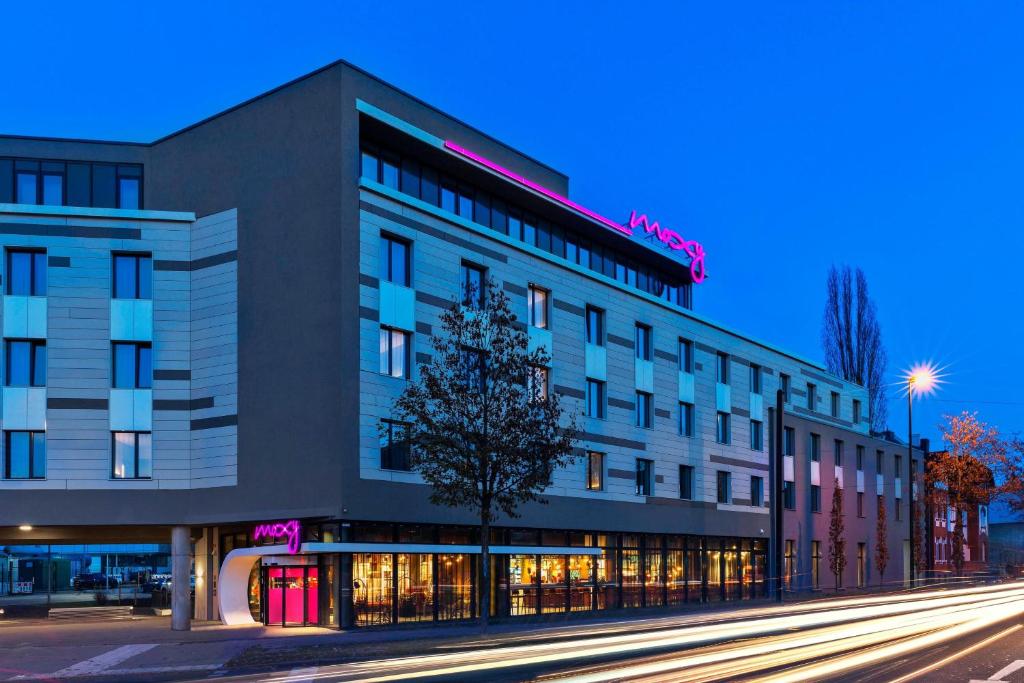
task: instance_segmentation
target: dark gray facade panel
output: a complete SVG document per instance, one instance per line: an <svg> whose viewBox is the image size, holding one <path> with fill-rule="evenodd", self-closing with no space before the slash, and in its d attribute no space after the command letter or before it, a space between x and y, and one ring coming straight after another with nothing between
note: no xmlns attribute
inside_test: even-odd
<svg viewBox="0 0 1024 683"><path fill-rule="evenodd" d="M416 293L416 300L417 302L440 308L447 308L451 306L453 302L448 299L417 290Z"/></svg>
<svg viewBox="0 0 1024 683"><path fill-rule="evenodd" d="M713 463L766 471L770 470L768 465L752 461L743 460L711 454L708 459Z"/></svg>
<svg viewBox="0 0 1024 683"><path fill-rule="evenodd" d="M62 256L49 256L47 262L49 267L71 267L71 261L70 257Z"/></svg>
<svg viewBox="0 0 1024 683"><path fill-rule="evenodd" d="M154 380L165 380L169 381L176 380L188 381L191 377L191 370L187 369L155 369L153 374L154 376Z"/></svg>
<svg viewBox="0 0 1024 683"><path fill-rule="evenodd" d="M581 307L572 304L560 299L553 299L553 308L560 310L582 317L585 315L585 309Z"/></svg>
<svg viewBox="0 0 1024 683"><path fill-rule="evenodd" d="M585 399L585 391L570 387L559 385L554 385L553 390L558 394L567 396L578 399Z"/></svg>
<svg viewBox="0 0 1024 683"><path fill-rule="evenodd" d="M587 432L583 432L578 436L581 441L587 441L637 450L646 450L646 444L642 442L616 437Z"/></svg>
<svg viewBox="0 0 1024 683"><path fill-rule="evenodd" d="M362 306L359 306L359 317L362 319L369 320L375 322L379 321L379 313L377 310Z"/></svg>
<svg viewBox="0 0 1024 683"><path fill-rule="evenodd" d="M202 398L184 399L153 399L153 411L188 411L214 407L214 397L200 397Z"/></svg>
<svg viewBox="0 0 1024 683"><path fill-rule="evenodd" d="M631 411L635 409L635 404L634 402L612 397L608 397L607 402L609 406Z"/></svg>
<svg viewBox="0 0 1024 683"><path fill-rule="evenodd" d="M804 368L800 368L801 375L802 375L831 386L835 388L842 389L844 388L842 383L834 379L817 372L810 371Z"/></svg>
<svg viewBox="0 0 1024 683"><path fill-rule="evenodd" d="M654 349L654 356L663 360L666 360L672 363L678 363L678 356L674 353L669 352L658 349Z"/></svg>
<svg viewBox="0 0 1024 683"><path fill-rule="evenodd" d="M237 414L193 419L190 422L190 430L196 431L221 427L238 425L238 418Z"/></svg>
<svg viewBox="0 0 1024 683"><path fill-rule="evenodd" d="M91 238L137 240L141 239L141 230L134 228L121 228L97 226L65 224L13 223L0 223L0 234L9 235Z"/></svg>
<svg viewBox="0 0 1024 683"><path fill-rule="evenodd" d="M430 336L432 335L432 326L426 322L417 321L415 325L416 331L418 333Z"/></svg>
<svg viewBox="0 0 1024 683"><path fill-rule="evenodd" d="M377 277L362 273L359 273L359 284L365 286L375 289L379 289L379 280Z"/></svg>
<svg viewBox="0 0 1024 683"><path fill-rule="evenodd" d="M157 271L174 271L183 272L196 271L215 266L233 262L237 260L238 254L237 250L230 251L212 255L188 261L182 260L154 260L153 265L153 269Z"/></svg>
<svg viewBox="0 0 1024 683"><path fill-rule="evenodd" d="M104 398L71 398L47 397L47 408L57 410L108 410L108 399Z"/></svg>
<svg viewBox="0 0 1024 683"><path fill-rule="evenodd" d="M526 296L528 292L526 287L521 286L512 282L504 281L502 285L503 290L517 296Z"/></svg>
<svg viewBox="0 0 1024 683"><path fill-rule="evenodd" d="M606 336L608 343L624 347L630 349L634 349L634 340L609 333Z"/></svg>
<svg viewBox="0 0 1024 683"><path fill-rule="evenodd" d="M630 480L636 478L636 473L633 471L611 468L607 471L608 477L615 478Z"/></svg>
<svg viewBox="0 0 1024 683"><path fill-rule="evenodd" d="M432 355L427 353L417 352L416 355L416 364L429 364L432 360Z"/></svg>

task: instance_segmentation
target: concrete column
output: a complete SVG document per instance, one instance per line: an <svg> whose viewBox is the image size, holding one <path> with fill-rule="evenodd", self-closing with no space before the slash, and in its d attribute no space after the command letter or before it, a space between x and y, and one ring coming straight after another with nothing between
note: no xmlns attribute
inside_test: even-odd
<svg viewBox="0 0 1024 683"><path fill-rule="evenodd" d="M171 541L172 569L172 598L171 607L172 611L171 624L172 630L181 631L190 631L191 620L190 583L192 553L189 527L177 526L172 528Z"/></svg>

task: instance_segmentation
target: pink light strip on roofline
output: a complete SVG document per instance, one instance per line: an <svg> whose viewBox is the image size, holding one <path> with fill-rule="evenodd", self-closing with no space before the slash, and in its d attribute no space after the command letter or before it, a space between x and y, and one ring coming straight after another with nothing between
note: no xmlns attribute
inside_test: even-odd
<svg viewBox="0 0 1024 683"><path fill-rule="evenodd" d="M646 215L633 212L627 225L617 223L575 202L459 145L451 140L445 140L444 144L446 148L514 181L627 236L633 237L635 228L642 224L648 234L652 233L669 248L673 250L682 250L691 258L690 269L692 279L695 284L700 283L706 278L705 253L702 245L696 241L685 240L676 232L662 228L657 222L649 222Z"/></svg>
<svg viewBox="0 0 1024 683"><path fill-rule="evenodd" d="M445 147L527 187L536 191L551 199L591 218L626 235L633 236L632 230L574 202L568 198L563 196L509 170L449 140L445 140Z"/></svg>

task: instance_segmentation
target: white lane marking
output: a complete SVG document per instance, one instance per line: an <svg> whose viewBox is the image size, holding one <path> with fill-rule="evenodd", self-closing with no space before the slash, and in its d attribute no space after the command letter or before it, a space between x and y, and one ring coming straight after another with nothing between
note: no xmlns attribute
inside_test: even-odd
<svg viewBox="0 0 1024 683"><path fill-rule="evenodd" d="M58 678L98 674L126 660L157 647L157 644L132 644L125 645L60 670L52 674L52 677Z"/></svg>
<svg viewBox="0 0 1024 683"><path fill-rule="evenodd" d="M313 667L305 667L292 669L284 680L290 683L310 683L314 680L320 668L315 666Z"/></svg>
<svg viewBox="0 0 1024 683"><path fill-rule="evenodd" d="M1007 683L1004 679L1011 674L1024 667L1024 660L1017 660L1004 667L1004 668L993 674L987 679L983 680L973 679L969 683Z"/></svg>
<svg viewBox="0 0 1024 683"><path fill-rule="evenodd" d="M977 650L981 649L994 642L1023 628L1024 626L1018 624L974 644L927 666L923 668L900 677L889 682L890 683L903 683L923 675Z"/></svg>

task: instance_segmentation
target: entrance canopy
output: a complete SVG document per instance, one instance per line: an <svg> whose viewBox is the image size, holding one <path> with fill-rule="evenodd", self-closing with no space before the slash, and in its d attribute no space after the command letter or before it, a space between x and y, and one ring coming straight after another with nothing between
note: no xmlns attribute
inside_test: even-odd
<svg viewBox="0 0 1024 683"><path fill-rule="evenodd" d="M256 623L249 609L248 580L253 567L262 557L289 555L287 544L238 548L228 553L219 572L217 594L222 622L227 625L244 625ZM374 543L328 543L310 542L302 544L298 554L367 553L460 554L481 554L482 548L477 545ZM497 555L517 554L574 555L585 555L596 556L602 553L601 548L557 546L501 546L490 546L489 553Z"/></svg>

